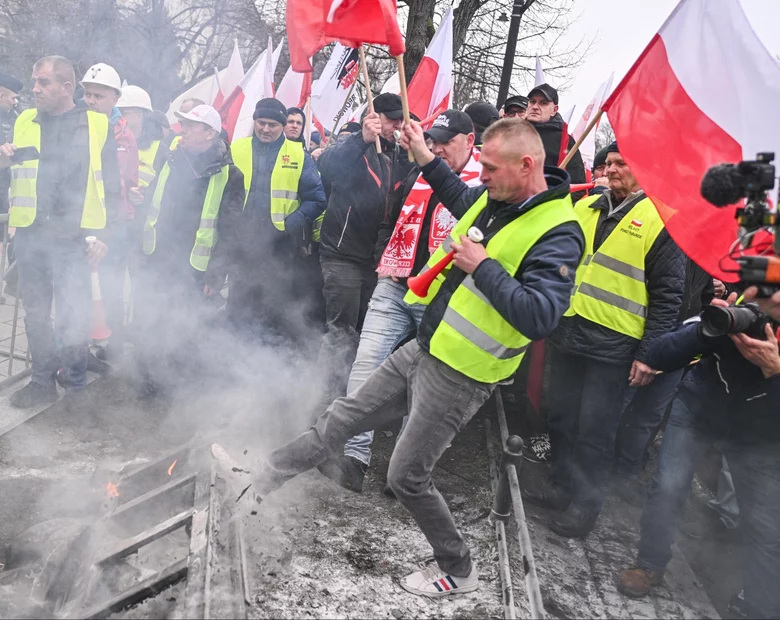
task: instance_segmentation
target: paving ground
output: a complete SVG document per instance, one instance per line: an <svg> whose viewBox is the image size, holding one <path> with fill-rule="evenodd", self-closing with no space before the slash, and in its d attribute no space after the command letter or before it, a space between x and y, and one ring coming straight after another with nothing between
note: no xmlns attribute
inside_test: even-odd
<svg viewBox="0 0 780 620"><path fill-rule="evenodd" d="M381 493L395 431L379 431L374 460L362 496L341 489L315 472L300 477L266 500L246 526L253 597L250 617L385 617L502 617L495 534L487 519L491 499L485 425L489 411L479 414L446 452L436 472L435 482L445 495L479 565L481 589L459 598L434 601L411 596L398 587L398 579L429 561L431 550L406 511ZM0 550L30 525L58 516L82 516L93 497L89 479L96 465L107 460L122 462L155 455L188 439L197 431L224 444L251 467L263 453L297 431L302 419L287 414L292 402L300 404L301 395L293 390L275 390L272 402L266 384L230 396L201 394L188 403L141 402L127 380L112 376L89 387L93 400L82 412L67 412L60 403L0 437ZM632 563L639 512L611 499L597 528L585 541L567 541L550 532L544 524L549 515L527 506L530 531L547 610L551 617L688 618L719 617L704 588L678 549L663 585L652 598L632 602L615 591L615 571ZM510 548L519 618L528 616L518 550L511 529ZM721 576L704 572L702 581L713 591L718 589ZM524 466L521 476L540 475L529 466ZM705 553L704 568L713 557Z"/></svg>

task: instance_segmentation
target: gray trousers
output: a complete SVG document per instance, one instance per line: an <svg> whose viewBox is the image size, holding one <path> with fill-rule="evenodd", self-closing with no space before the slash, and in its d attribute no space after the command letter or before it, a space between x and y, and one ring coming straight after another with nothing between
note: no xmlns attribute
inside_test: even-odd
<svg viewBox="0 0 780 620"><path fill-rule="evenodd" d="M399 500L412 515L433 549L435 559L442 570L457 577L467 577L472 569L469 549L455 524L446 502L432 482L431 471L455 436L468 422L490 396L496 384L480 383L454 370L421 349L415 340L397 350L351 395L337 399L310 429L270 455L254 490L262 495L277 488L287 480L320 464L338 454L347 439L409 415L408 425L397 442L389 464L388 483Z"/></svg>

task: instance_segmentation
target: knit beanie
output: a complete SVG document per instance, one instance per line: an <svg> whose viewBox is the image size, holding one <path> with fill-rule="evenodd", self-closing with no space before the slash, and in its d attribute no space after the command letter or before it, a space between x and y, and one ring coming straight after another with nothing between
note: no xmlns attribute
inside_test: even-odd
<svg viewBox="0 0 780 620"><path fill-rule="evenodd" d="M285 125L287 121L287 109L282 103L282 102L274 98L266 98L257 102L253 117L254 120L261 118L265 118L276 121L283 125Z"/></svg>

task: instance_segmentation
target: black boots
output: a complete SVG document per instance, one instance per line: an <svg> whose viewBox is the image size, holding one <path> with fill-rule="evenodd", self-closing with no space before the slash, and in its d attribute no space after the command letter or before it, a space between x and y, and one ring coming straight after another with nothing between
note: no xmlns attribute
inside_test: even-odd
<svg viewBox="0 0 780 620"><path fill-rule="evenodd" d="M364 479L368 466L359 460L353 457L343 455L337 458L330 459L318 466L318 470L324 475L337 483L344 488L358 493L362 492Z"/></svg>

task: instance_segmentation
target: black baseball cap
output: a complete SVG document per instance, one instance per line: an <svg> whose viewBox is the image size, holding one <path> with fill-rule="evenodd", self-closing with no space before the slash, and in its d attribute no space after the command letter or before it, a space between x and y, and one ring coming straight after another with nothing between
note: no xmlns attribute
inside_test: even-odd
<svg viewBox="0 0 780 620"><path fill-rule="evenodd" d="M346 133L354 133L362 129L361 124L353 121L351 121L344 124L339 130L339 135Z"/></svg>
<svg viewBox="0 0 780 620"><path fill-rule="evenodd" d="M391 93L383 93L373 99L374 108L377 113L382 113L392 120L398 120L403 118L403 109L401 99L399 95Z"/></svg>
<svg viewBox="0 0 780 620"><path fill-rule="evenodd" d="M558 94L557 90L548 84L544 83L535 87L529 92L528 96L529 98L535 94L542 94L548 101L552 102L558 106L559 101Z"/></svg>
<svg viewBox="0 0 780 620"><path fill-rule="evenodd" d="M504 110L507 111L511 107L519 107L525 110L528 106L528 97L520 95L515 95L508 98L507 99L504 104Z"/></svg>
<svg viewBox="0 0 780 620"><path fill-rule="evenodd" d="M474 127L471 119L466 113L453 109L445 111L435 119L431 128L425 132L427 137L436 142L442 143L446 143L458 134L462 134L466 135L474 132Z"/></svg>
<svg viewBox="0 0 780 620"><path fill-rule="evenodd" d="M21 92L24 86L22 81L7 73L0 72L0 86L4 87L16 94Z"/></svg>
<svg viewBox="0 0 780 620"><path fill-rule="evenodd" d="M469 116L473 122L475 126L486 128L499 119L499 112L493 105L487 102L478 101L470 104L464 110L465 114Z"/></svg>

